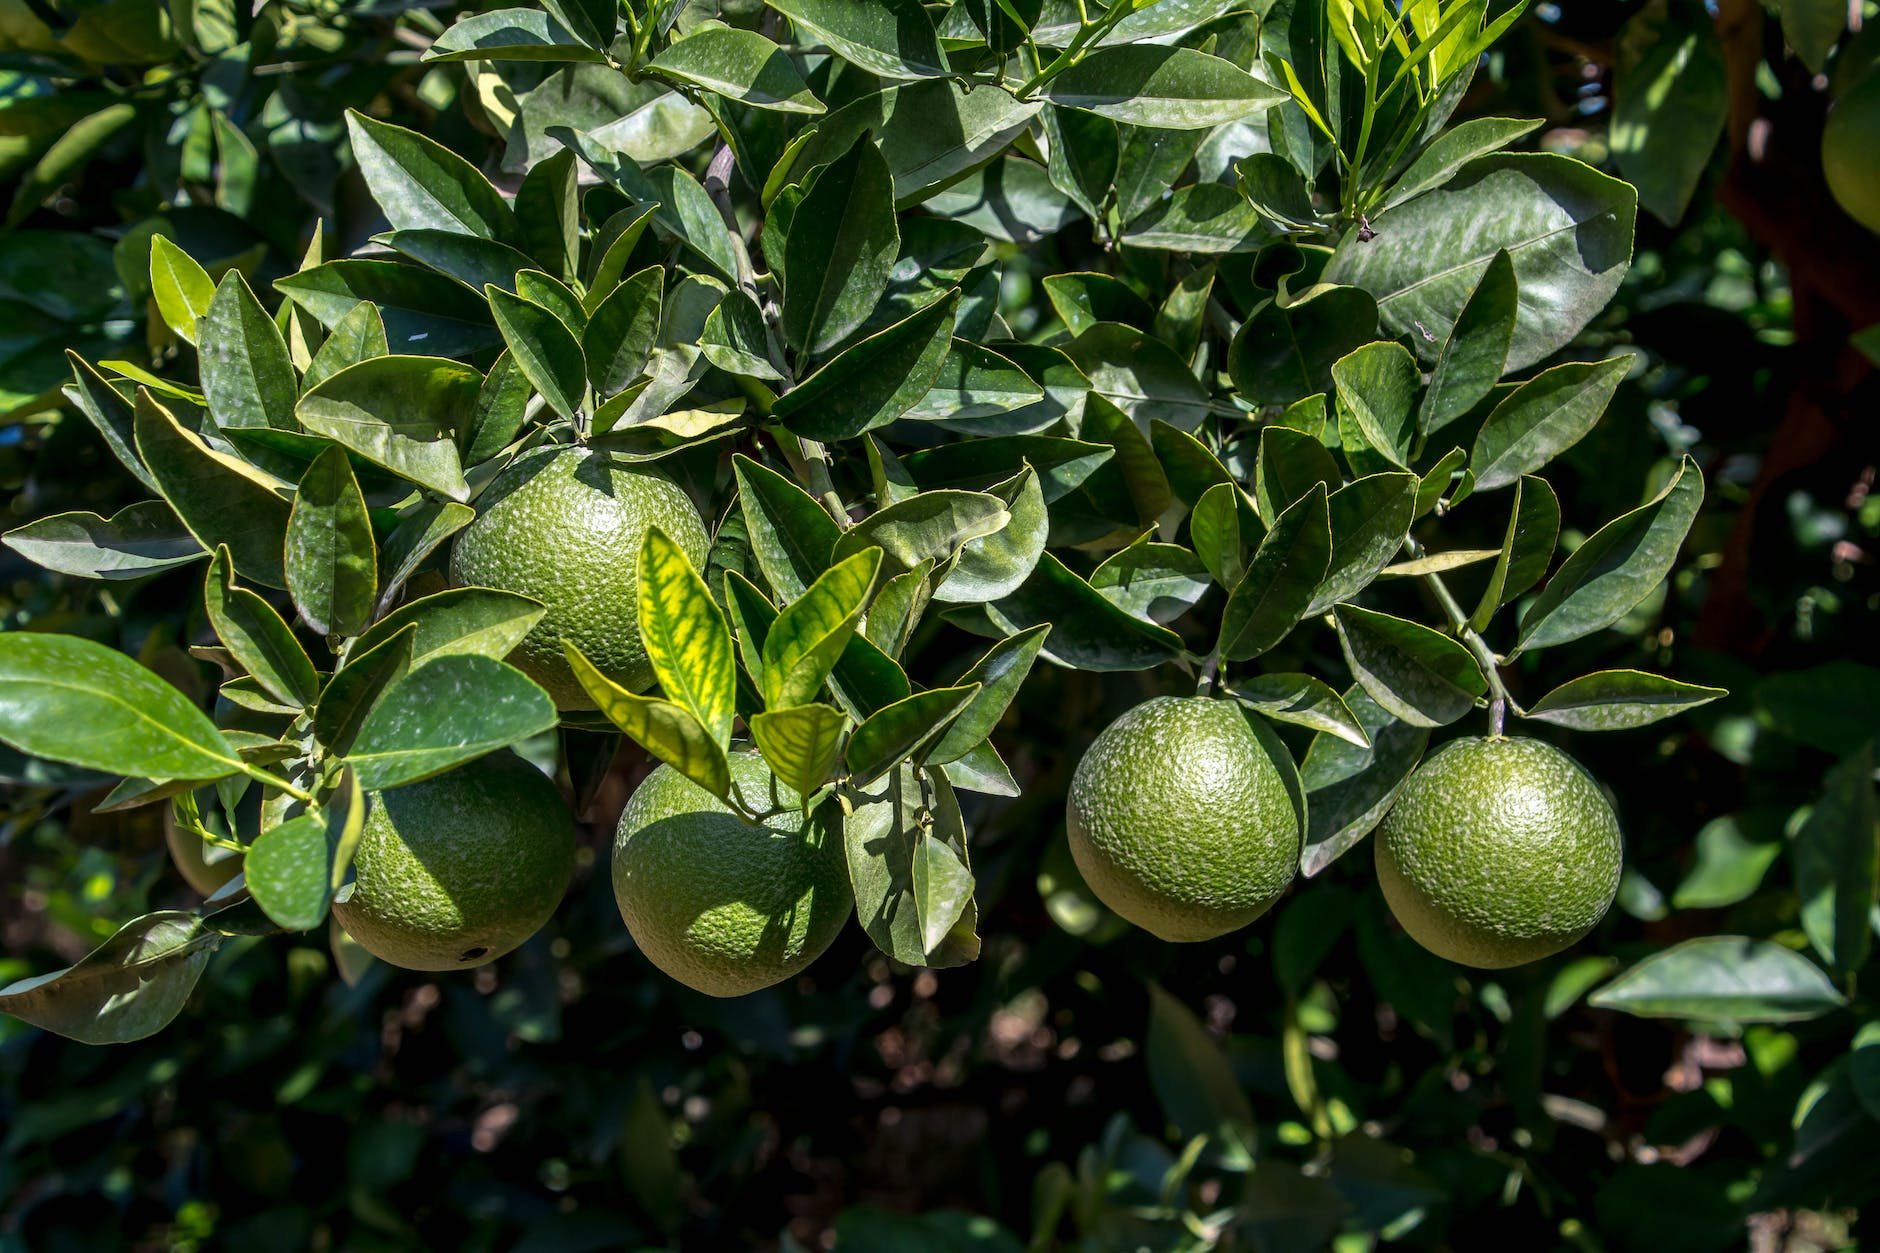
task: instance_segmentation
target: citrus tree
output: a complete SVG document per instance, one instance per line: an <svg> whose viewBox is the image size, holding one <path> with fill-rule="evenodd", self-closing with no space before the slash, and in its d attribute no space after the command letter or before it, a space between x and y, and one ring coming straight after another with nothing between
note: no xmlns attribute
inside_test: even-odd
<svg viewBox="0 0 1880 1253"><path fill-rule="evenodd" d="M1246 927L1289 898L1270 936L1288 995L1284 1081L1319 1141L1353 1132L1346 1094L1321 1091L1305 1044L1314 969L1347 929L1385 972L1383 909L1430 954L1472 967L1520 967L1580 941L1625 892L1621 835L1650 795L1612 798L1559 745L1567 733L1629 733L1726 695L1678 671L1679 554L1706 500L1693 440L1673 425L1615 434L1601 417L1657 364L1602 325L1633 264L1637 205L1677 221L1706 170L1613 121L1621 181L1564 152L1523 150L1538 121L1460 110L1524 5L1154 2L773 0L768 6L564 3L470 13L428 34L420 81L461 83L465 115L501 145L383 121L368 92L344 118L346 145L379 218L364 233L317 229L295 268L248 263L159 227L127 232L112 258L149 292L151 361L139 366L79 341L63 396L142 490L124 509L40 516L5 537L18 556L156 611L187 595L193 661L144 666L132 627L60 630L56 612L0 635L0 731L25 782L57 793L109 785L98 812L154 806L204 906L136 917L75 965L0 989L0 1009L83 1042L131 1042L170 1024L231 938L326 930L339 971L476 968L521 946L552 917L580 864L575 829L626 741L660 763L627 801L611 846L613 899L640 955L692 990L739 997L800 975L854 923L900 967L969 964L1001 921L979 905L972 816L1011 797L1068 833L1032 870L1059 925L1094 943L1131 922L1164 942L1204 942ZM1871 947L1872 763L1855 752L1803 833L1808 855L1857 872L1811 899L1802 923L1820 961L1754 932L1642 947L1631 970L1603 956L1566 966L1545 995L1628 1012L1740 1026L1835 1017ZM1162 1106L1189 1152L1115 1184L1141 1140L1119 1125L1077 1167L1039 1177L1039 1227L1257 1241L1262 1204L1144 1207L1128 1188L1247 1174L1256 1143L1242 1095L1193 1014L1158 992L1149 1030ZM1065 778L1008 761L1008 735L1079 671L1134 694ZM1634 80L1691 93L1702 25L1652 10L1622 62ZM1858 122L1839 122L1816 168L1859 217ZM1413 958L1384 991L1431 1031L1448 1031ZM1557 493L1549 476L1585 450L1624 449L1596 489ZM1340 863L1373 834L1376 891ZM1838 1110L1863 1101L1851 1058L1829 1090Z"/></svg>

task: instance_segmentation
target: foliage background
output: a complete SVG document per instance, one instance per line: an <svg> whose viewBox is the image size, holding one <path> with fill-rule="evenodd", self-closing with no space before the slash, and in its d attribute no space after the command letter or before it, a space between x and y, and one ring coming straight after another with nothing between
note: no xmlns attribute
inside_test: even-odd
<svg viewBox="0 0 1880 1253"><path fill-rule="evenodd" d="M1364 857L1342 861L1257 926L1205 946L1169 947L1107 918L1077 887L1062 840L1061 796L1094 730L1159 687L1157 677L1038 670L997 739L1026 793L1012 802L970 798L986 952L977 964L933 974L891 966L854 927L797 983L726 1004L656 976L632 950L596 859L645 761L629 747L583 813L583 871L552 927L498 967L442 980L376 966L348 987L318 937L230 942L175 1026L137 1045L89 1049L0 1018L0 1248L819 1248L1206 1248L1204 1215L1230 1213L1226 1248L1533 1247L1697 1249L1854 1247L1875 1186L1880 1047L1847 1049L1871 1002L1811 1023L1730 1032L1588 1010L1581 994L1616 967L1685 938L1727 932L1800 942L1792 835L1830 767L1870 737L1880 691L1873 365L1849 336L1880 321L1880 245L1827 200L1814 153L1824 102L1791 9L1578 3L1529 14L1496 49L1461 113L1546 117L1531 143L1617 170L1646 193L1633 271L1587 339L1646 356L1597 431L1555 464L1554 483L1577 517L1609 517L1637 503L1678 451L1695 450L1712 490L1666 596L1552 665L1639 665L1731 688L1732 697L1658 729L1560 740L1614 792L1630 864L1619 905L1595 937L1550 963L1505 973L1461 972L1394 936ZM451 12L370 5L280 5L246 32L201 1L174 24L149 2L0 4L0 166L15 187L0 250L0 388L15 417L0 433L7 525L78 507L106 514L141 495L81 419L30 403L67 376L58 350L166 359L134 244L164 228L198 257L250 264L258 283L292 270L316 215L350 248L377 228L342 141L347 105L420 129L502 178L508 146L457 72L416 62ZM72 961L126 916L195 899L170 868L153 814L54 809L15 759L0 844L0 982ZM183 685L203 682L181 650L203 627L177 614L190 579L120 601L0 553L0 604L13 620L113 639ZM1043 276L1119 264L1077 229L1006 254L1001 312L1022 336L1050 330ZM1651 77L1652 22L1695 34L1700 73L1643 116L1626 89ZM1206 1146L1190 1189L1164 1190L1185 1144L1224 1110L1249 1116L1256 1169ZM914 645L933 672L976 656L974 642L935 630ZM1694 200L1654 185L1691 150Z"/></svg>

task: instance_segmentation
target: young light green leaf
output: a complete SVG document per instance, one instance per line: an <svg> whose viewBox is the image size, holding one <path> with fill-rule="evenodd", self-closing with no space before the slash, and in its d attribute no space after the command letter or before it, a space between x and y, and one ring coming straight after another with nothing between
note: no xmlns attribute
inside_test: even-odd
<svg viewBox="0 0 1880 1253"><path fill-rule="evenodd" d="M207 312L217 288L202 266L166 236L159 233L150 237L150 265L149 274L152 295L165 324L180 338L193 346L197 344L198 322Z"/></svg>
<svg viewBox="0 0 1880 1253"><path fill-rule="evenodd" d="M480 655L457 654L435 657L394 681L362 721L344 756L364 790L378 791L430 778L483 755L554 729L559 716L549 695L518 670Z"/></svg>
<svg viewBox="0 0 1880 1253"><path fill-rule="evenodd" d="M868 548L830 567L797 599L784 608L768 632L763 649L764 695L767 708L781 708L812 703L853 634L882 561L881 549Z"/></svg>
<svg viewBox="0 0 1880 1253"><path fill-rule="evenodd" d="M1252 659L1280 642L1296 625L1324 579L1332 551L1331 523L1324 484L1317 484L1280 515L1264 539L1241 581L1232 590L1223 612L1218 647L1224 657L1237 661Z"/></svg>
<svg viewBox="0 0 1880 1253"><path fill-rule="evenodd" d="M308 432L330 438L375 464L459 502L468 498L456 436L470 425L483 380L474 369L438 357L390 355L372 358L341 370L308 391L300 400L296 415Z"/></svg>
<svg viewBox="0 0 1880 1253"><path fill-rule="evenodd" d="M117 775L164 779L216 779L242 768L236 751L202 711L156 674L115 650L80 637L15 630L0 634L0 740L28 755Z"/></svg>
<svg viewBox="0 0 1880 1253"><path fill-rule="evenodd" d="M217 635L238 664L279 701L294 708L308 707L318 698L320 683L310 658L276 610L255 592L235 586L227 547L220 547L212 560L204 584L204 608Z"/></svg>
<svg viewBox="0 0 1880 1253"><path fill-rule="evenodd" d="M1517 643L1510 657L1530 648L1546 647L1583 637L1618 621L1667 577L1704 497L1704 484L1695 462L1687 456L1666 488L1649 503L1607 524L1581 544L1550 580L1522 620Z"/></svg>
<svg viewBox="0 0 1880 1253"><path fill-rule="evenodd" d="M792 217L784 247L784 282L782 328L789 342L806 354L822 354L835 347L866 320L885 289L900 247L891 171L870 137L863 135L843 154L813 174Z"/></svg>
<svg viewBox="0 0 1880 1253"><path fill-rule="evenodd" d="M574 674L598 709L617 727L646 750L722 800L728 798L730 782L725 751L688 710L668 700L637 695L610 681L568 640L561 643Z"/></svg>
<svg viewBox="0 0 1880 1253"><path fill-rule="evenodd" d="M788 18L800 30L825 44L844 60L869 73L894 80L946 76L950 71L930 17L918 0L777 0L770 6Z"/></svg>
<svg viewBox="0 0 1880 1253"><path fill-rule="evenodd" d="M249 578L273 587L284 587L283 544L291 506L270 480L241 460L215 450L193 431L186 430L171 412L140 389L135 410L135 435L138 452L173 510L206 551L225 544L230 549L237 569Z"/></svg>
<svg viewBox="0 0 1880 1253"><path fill-rule="evenodd" d="M1666 719L1728 695L1725 689L1691 684L1635 670L1623 669L1596 672L1570 681L1550 691L1526 711L1529 717L1583 731L1629 730Z"/></svg>
<svg viewBox="0 0 1880 1253"><path fill-rule="evenodd" d="M1494 408L1477 436L1470 461L1477 492L1503 487L1536 470L1580 440L1600 418L1633 363L1630 355L1595 363L1567 363L1548 370L1520 385Z"/></svg>
<svg viewBox="0 0 1880 1253"><path fill-rule="evenodd" d="M1687 941L1651 955L1590 996L1590 1006L1647 1017L1747 1024L1805 1021L1837 1009L1845 1000L1821 970L1806 958L1777 944L1738 936L1707 936Z"/></svg>
<svg viewBox="0 0 1880 1253"><path fill-rule="evenodd" d="M751 107L789 113L814 114L825 112L785 52L761 34L709 21L691 29L684 37L674 41L646 65L649 72L683 84L692 85Z"/></svg>
<svg viewBox="0 0 1880 1253"><path fill-rule="evenodd" d="M285 577L299 613L318 633L356 636L371 623L378 587L377 549L366 503L343 447L330 446L317 457L301 479L290 515L285 544Z"/></svg>
<svg viewBox="0 0 1880 1253"><path fill-rule="evenodd" d="M813 498L788 479L740 454L733 454L733 465L740 503L755 558L767 581L786 604L795 600L830 567L832 552L841 532L831 515Z"/></svg>
<svg viewBox="0 0 1880 1253"><path fill-rule="evenodd" d="M938 380L952 341L959 294L953 293L847 348L778 400L773 410L774 419L806 438L832 442L849 439L898 419L924 397Z"/></svg>
<svg viewBox="0 0 1880 1253"><path fill-rule="evenodd" d="M519 231L509 203L474 166L456 154L417 132L371 119L355 110L348 110L347 121L353 155L376 202L394 229L435 229L507 242L517 240Z"/></svg>
<svg viewBox="0 0 1880 1253"><path fill-rule="evenodd" d="M645 533L638 561L639 625L652 668L665 695L689 711L721 747L728 747L736 705L736 675L732 641L721 610L683 549L653 525Z"/></svg>
<svg viewBox="0 0 1880 1253"><path fill-rule="evenodd" d="M239 271L231 270L223 277L201 323L200 367L202 388L214 421L222 428L265 427L295 430L294 409L299 386L284 337L272 318L263 310Z"/></svg>
<svg viewBox="0 0 1880 1253"><path fill-rule="evenodd" d="M77 577L111 580L133 579L194 562L206 555L203 547L162 500L130 504L107 519L85 512L71 512L41 518L6 533L0 542L41 567Z"/></svg>
<svg viewBox="0 0 1880 1253"><path fill-rule="evenodd" d="M224 938L191 913L161 910L128 923L74 966L0 987L0 1010L51 1032L87 1044L125 1043L151 1036L169 1024L183 1008L208 961Z"/></svg>
<svg viewBox="0 0 1880 1253"><path fill-rule="evenodd" d="M754 715L749 723L753 740L777 777L801 796L811 796L823 786L843 747L843 733L849 722L841 711L828 705L817 703L772 710Z"/></svg>
<svg viewBox="0 0 1880 1253"><path fill-rule="evenodd" d="M543 307L495 287L485 287L485 296L513 360L548 404L560 417L572 421L581 409L587 382L588 366L580 341L560 317Z"/></svg>
<svg viewBox="0 0 1880 1253"><path fill-rule="evenodd" d="M1432 629L1407 620L1350 605L1338 605L1333 610L1342 649L1354 677L1380 706L1402 721L1421 727L1444 726L1466 715L1488 686L1474 656L1461 643Z"/></svg>
<svg viewBox="0 0 1880 1253"><path fill-rule="evenodd" d="M1091 52L1043 86L1038 94L1056 105L1090 111L1131 125L1178 130L1194 130L1229 123L1284 100L1287 94L1250 75L1228 60L1192 49L1142 43L1107 47Z"/></svg>
<svg viewBox="0 0 1880 1253"><path fill-rule="evenodd" d="M978 685L970 684L915 693L872 714L851 735L845 757L856 786L867 787L900 762L910 760L917 766L924 756L923 750L933 745L978 692Z"/></svg>

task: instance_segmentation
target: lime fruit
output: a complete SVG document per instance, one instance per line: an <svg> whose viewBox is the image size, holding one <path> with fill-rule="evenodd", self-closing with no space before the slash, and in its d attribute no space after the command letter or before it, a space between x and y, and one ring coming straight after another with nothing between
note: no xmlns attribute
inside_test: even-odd
<svg viewBox="0 0 1880 1253"><path fill-rule="evenodd" d="M1829 111L1822 137L1822 160L1825 177L1833 196L1850 216L1872 231L1880 232L1880 69L1869 69L1837 99Z"/></svg>
<svg viewBox="0 0 1880 1253"><path fill-rule="evenodd" d="M541 771L505 750L428 780L373 795L353 862L355 881L331 907L342 928L368 952L394 965L416 970L443 970L481 965L518 947L545 925L564 895L575 865L574 825L556 787Z"/></svg>
<svg viewBox="0 0 1880 1253"><path fill-rule="evenodd" d="M735 997L775 984L803 970L831 944L853 908L838 809L826 803L805 819L798 795L776 779L759 755L739 752L728 758L734 793L748 809L767 816L756 826L668 765L657 768L634 792L621 816L613 852L613 883L619 910L638 946L657 967L681 983L712 996Z"/></svg>
<svg viewBox="0 0 1880 1253"><path fill-rule="evenodd" d="M1504 968L1550 956L1576 942L1600 921L1616 896L1622 867L1622 840L1616 816L1600 789L1577 762L1551 745L1525 737L1456 739L1440 747L1417 768L1377 830L1375 859L1384 897L1405 931L1427 950L1452 961L1481 968Z"/></svg>
<svg viewBox="0 0 1880 1253"><path fill-rule="evenodd" d="M1090 888L1109 909L1166 941L1202 941L1236 930L1262 915L1291 884L1301 851L1301 826L1291 787L1276 758L1285 748L1230 700L1160 697L1136 706L1100 733L1079 763L1071 785L1067 823L1072 856Z"/></svg>
<svg viewBox="0 0 1880 1253"><path fill-rule="evenodd" d="M647 527L656 526L683 549L696 567L703 568L710 541L691 499L669 476L649 465L627 463L583 447L555 446L530 450L500 474L479 502L477 516L456 538L450 563L452 581L459 586L482 586L515 592L541 602L548 611L507 660L543 686L562 710L591 709L595 706L573 675L559 642L571 640L608 678L637 693L652 685L654 677L638 626L637 560Z"/></svg>

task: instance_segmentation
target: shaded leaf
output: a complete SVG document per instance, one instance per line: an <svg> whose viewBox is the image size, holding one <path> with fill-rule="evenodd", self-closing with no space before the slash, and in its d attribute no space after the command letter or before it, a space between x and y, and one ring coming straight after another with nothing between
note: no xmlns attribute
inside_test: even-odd
<svg viewBox="0 0 1880 1253"><path fill-rule="evenodd" d="M73 512L44 517L8 532L0 542L43 568L78 577L112 580L133 579L194 562L207 554L164 501L147 501L125 507L107 519L85 512Z"/></svg>
<svg viewBox="0 0 1880 1253"><path fill-rule="evenodd" d="M1488 688L1476 659L1463 644L1432 629L1407 620L1350 605L1339 605L1333 610L1342 649L1354 677L1377 703L1401 720L1420 727L1443 726L1465 715Z"/></svg>
<svg viewBox="0 0 1880 1253"><path fill-rule="evenodd" d="M344 755L364 790L377 791L427 779L491 752L553 729L559 719L553 702L542 689L516 669L476 654L438 656L417 666L391 684L363 721Z"/></svg>
<svg viewBox="0 0 1880 1253"><path fill-rule="evenodd" d="M1420 760L1429 738L1429 730L1398 720L1368 695L1362 686L1353 685L1342 697L1370 744L1361 748L1346 736L1327 731L1315 737L1299 770L1308 798L1308 821L1300 868L1303 875L1314 876L1355 845L1381 821Z"/></svg>
<svg viewBox="0 0 1880 1253"><path fill-rule="evenodd" d="M1526 716L1584 731L1626 730L1649 725L1728 695L1724 689L1687 683L1635 670L1606 670L1576 678L1553 689L1528 709Z"/></svg>
<svg viewBox="0 0 1880 1253"><path fill-rule="evenodd" d="M377 592L377 550L366 503L343 448L332 446L321 453L302 477L289 517L284 554L286 581L301 616L320 634L357 635L371 623Z"/></svg>
<svg viewBox="0 0 1880 1253"><path fill-rule="evenodd" d="M1648 1017L1743 1023L1804 1021L1828 1013L1844 1002L1821 969L1797 953L1773 943L1736 936L1711 936L1693 939L1651 955L1594 993L1589 999L1591 1006Z"/></svg>
<svg viewBox="0 0 1880 1253"><path fill-rule="evenodd" d="M195 915L179 911L161 911L131 921L74 966L0 987L0 1010L54 1033L88 1044L124 1043L154 1035L179 1014L223 935L206 927Z"/></svg>

